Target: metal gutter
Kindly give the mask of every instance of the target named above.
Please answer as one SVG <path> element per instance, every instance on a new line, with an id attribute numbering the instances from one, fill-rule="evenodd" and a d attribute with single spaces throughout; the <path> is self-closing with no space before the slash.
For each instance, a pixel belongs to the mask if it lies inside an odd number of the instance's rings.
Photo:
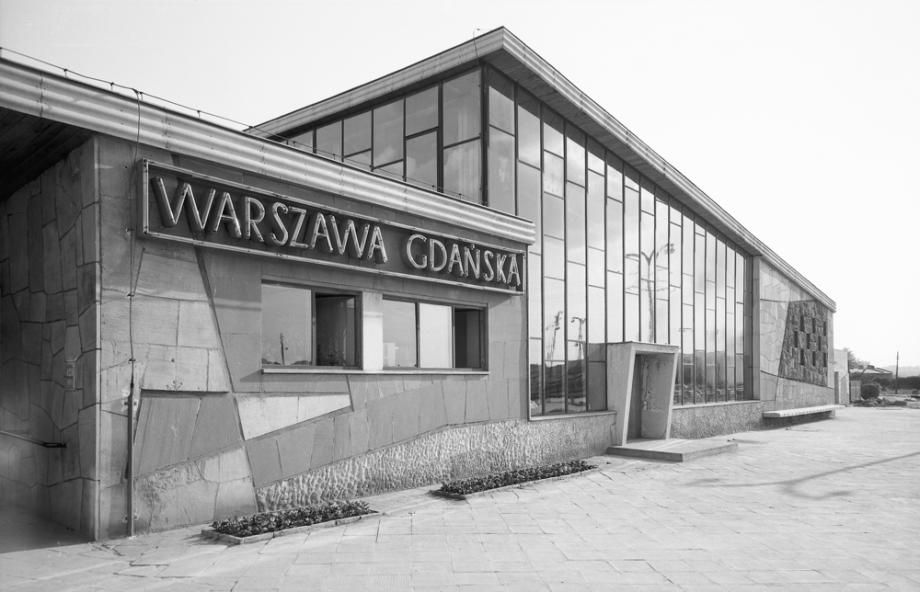
<path id="1" fill-rule="evenodd" d="M 0 107 L 135 142 L 234 167 L 246 171 L 343 196 L 357 201 L 443 222 L 520 243 L 531 244 L 535 239 L 534 224 L 527 220 L 392 180 L 286 146 L 155 106 L 88 85 L 0 58 Z"/>
<path id="2" fill-rule="evenodd" d="M 477 60 L 503 55 L 511 58 L 542 80 L 545 85 L 572 106 L 573 111 L 613 137 L 619 146 L 606 146 L 633 163 L 639 162 L 652 173 L 642 171 L 654 181 L 675 193 L 678 200 L 686 203 L 750 255 L 763 257 L 765 261 L 830 309 L 835 310 L 836 306 L 833 300 L 748 230 L 684 175 L 522 41 L 505 28 L 499 28 L 419 62 L 340 94 L 251 128 L 246 132 L 257 135 L 274 136 L 384 96 L 399 89 L 422 81 Z"/>

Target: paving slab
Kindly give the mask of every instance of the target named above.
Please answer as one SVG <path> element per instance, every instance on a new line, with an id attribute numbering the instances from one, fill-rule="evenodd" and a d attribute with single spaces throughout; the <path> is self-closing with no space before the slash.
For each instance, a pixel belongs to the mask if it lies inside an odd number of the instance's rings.
<path id="1" fill-rule="evenodd" d="M 236 547 L 201 539 L 200 526 L 93 544 L 51 536 L 42 547 L 0 551 L 0 589 L 5 591 L 58 590 L 199 590 L 213 592 L 256 590 L 596 590 L 752 591 L 757 590 L 920 590 L 920 565 L 916 560 L 920 512 L 920 411 L 909 409 L 846 408 L 830 421 L 732 435 L 737 452 L 699 458 L 690 463 L 666 463 L 601 456 L 590 461 L 601 466 L 593 475 L 524 485 L 459 502 L 430 497 L 426 487 L 368 498 L 371 507 L 386 514 L 379 519 Z"/>

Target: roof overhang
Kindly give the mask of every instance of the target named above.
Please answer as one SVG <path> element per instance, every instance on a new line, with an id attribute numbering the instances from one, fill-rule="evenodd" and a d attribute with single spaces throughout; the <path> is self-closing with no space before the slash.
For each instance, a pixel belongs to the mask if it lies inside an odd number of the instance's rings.
<path id="1" fill-rule="evenodd" d="M 493 65 L 560 114 L 619 156 L 627 163 L 667 192 L 687 208 L 704 219 L 718 231 L 749 255 L 759 256 L 831 310 L 836 308 L 834 301 L 743 226 L 679 171 L 507 29 L 499 28 L 412 65 L 330 98 L 250 128 L 247 132 L 262 137 L 277 137 L 333 115 L 349 111 L 367 103 L 385 98 L 431 79 L 480 61 Z"/>
<path id="2" fill-rule="evenodd" d="M 255 174 L 327 192 L 371 205 L 454 225 L 459 228 L 485 233 L 489 236 L 530 245 L 535 239 L 534 225 L 530 221 L 383 177 L 284 145 L 145 102 L 141 95 L 133 98 L 0 58 L 0 111 L 12 121 L 21 113 L 57 132 L 67 128 L 73 136 L 101 134 L 202 159 Z"/>

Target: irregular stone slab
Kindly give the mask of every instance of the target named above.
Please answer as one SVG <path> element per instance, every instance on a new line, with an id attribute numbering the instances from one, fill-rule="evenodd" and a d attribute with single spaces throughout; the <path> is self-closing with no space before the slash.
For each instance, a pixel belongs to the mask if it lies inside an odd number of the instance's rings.
<path id="1" fill-rule="evenodd" d="M 344 392 L 339 394 L 321 394 L 302 396 L 262 396 L 242 397 L 238 399 L 239 414 L 245 439 L 249 439 L 299 423 L 350 406 L 350 396 Z"/>

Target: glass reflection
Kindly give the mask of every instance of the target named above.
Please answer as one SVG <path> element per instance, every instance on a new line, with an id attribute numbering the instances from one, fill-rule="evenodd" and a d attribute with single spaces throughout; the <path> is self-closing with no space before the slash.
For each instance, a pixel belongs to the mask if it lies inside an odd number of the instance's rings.
<path id="1" fill-rule="evenodd" d="M 556 361 L 548 360 L 544 362 L 544 414 L 548 415 L 565 413 L 565 371 L 566 365 L 564 361 Z"/>
<path id="2" fill-rule="evenodd" d="M 480 76 L 479 69 L 444 83 L 442 88 L 443 98 L 443 142 L 446 146 L 479 136 L 480 132 Z"/>
<path id="3" fill-rule="evenodd" d="M 567 181 L 576 183 L 580 185 L 584 186 L 585 182 L 585 159 L 584 136 L 575 130 L 570 130 L 567 135 L 566 142 L 566 177 Z"/>
<path id="4" fill-rule="evenodd" d="M 628 293 L 624 295 L 624 341 L 640 341 L 639 324 L 639 295 Z"/>
<path id="5" fill-rule="evenodd" d="M 542 364 L 542 344 L 540 339 L 530 339 L 528 343 L 529 363 L 530 393 L 530 411 L 531 415 L 542 415 L 543 411 L 543 407 L 542 403 L 543 397 Z"/>
<path id="6" fill-rule="evenodd" d="M 607 340 L 610 342 L 620 342 L 624 341 L 623 332 L 623 279 L 622 274 L 611 272 L 607 274 L 607 290 L 606 294 L 607 300 Z"/>
<path id="7" fill-rule="evenodd" d="M 588 284 L 602 288 L 604 287 L 605 269 L 605 255 L 604 251 L 599 249 L 588 248 Z"/>
<path id="8" fill-rule="evenodd" d="M 607 268 L 611 271 L 623 272 L 623 212 L 622 203 L 609 199 L 607 201 L 606 228 Z"/>
<path id="9" fill-rule="evenodd" d="M 651 184 L 647 182 L 644 182 L 640 187 L 640 197 L 641 209 L 646 212 L 653 214 L 655 205 L 655 192 Z"/>
<path id="10" fill-rule="evenodd" d="M 567 354 L 566 372 L 566 409 L 567 413 L 575 413 L 584 412 L 587 406 L 586 393 L 587 364 L 586 355 L 586 343 L 579 341 L 570 341 Z"/>
<path id="11" fill-rule="evenodd" d="M 587 161 L 588 170 L 598 174 L 602 180 L 606 169 L 606 164 L 604 160 L 604 151 L 603 147 L 589 136 L 588 138 Z"/>
<path id="12" fill-rule="evenodd" d="M 554 153 L 559 156 L 563 156 L 563 145 L 564 141 L 563 132 L 563 121 L 561 117 L 544 108 L 543 117 L 543 148 Z"/>
<path id="13" fill-rule="evenodd" d="M 406 99 L 406 135 L 410 136 L 420 132 L 435 128 L 438 126 L 438 87 L 433 87 L 412 95 L 409 95 Z"/>
<path id="14" fill-rule="evenodd" d="M 566 191 L 565 206 L 567 259 L 586 264 L 585 217 L 585 191 L 582 187 L 568 182 Z"/>
<path id="15" fill-rule="evenodd" d="M 538 238 L 529 249 L 535 252 L 541 252 L 541 242 L 539 238 L 543 235 L 542 224 L 541 195 L 540 179 L 541 175 L 540 170 L 519 162 L 518 166 L 517 187 L 517 201 L 518 215 L 533 222 L 535 226 L 535 234 Z"/>
<path id="16" fill-rule="evenodd" d="M 513 85 L 510 80 L 490 69 L 489 74 L 489 123 L 509 133 L 514 135 L 514 114 Z"/>
<path id="17" fill-rule="evenodd" d="M 564 250 L 564 242 L 565 241 L 547 236 L 544 239 L 544 276 L 549 277 L 560 279 L 564 278 L 565 263 Z"/>
<path id="18" fill-rule="evenodd" d="M 262 363 L 266 365 L 279 365 L 284 366 L 313 364 L 312 320 L 313 316 L 312 305 L 312 292 L 308 289 L 270 284 L 261 284 L 262 298 L 261 332 L 262 340 Z"/>
<path id="19" fill-rule="evenodd" d="M 374 117 L 373 154 L 375 166 L 380 166 L 403 158 L 403 103 L 401 100 L 376 108 L 373 113 Z"/>
<path id="20" fill-rule="evenodd" d="M 481 203 L 480 142 L 477 140 L 444 149 L 444 192 L 458 195 L 465 201 L 472 201 L 476 203 Z"/>
<path id="21" fill-rule="evenodd" d="M 548 360 L 565 360 L 565 354 L 565 282 L 561 280 L 546 278 L 544 282 L 544 319 L 543 323 L 544 347 L 544 358 Z"/>
<path id="22" fill-rule="evenodd" d="M 539 104 L 527 94 L 519 93 L 517 114 L 518 120 L 517 136 L 518 144 L 518 158 L 523 161 L 539 168 L 541 159 Z"/>
<path id="23" fill-rule="evenodd" d="M 607 162 L 607 195 L 612 198 L 618 200 L 623 200 L 623 184 L 622 165 L 618 159 L 612 155 L 608 155 Z"/>
<path id="24" fill-rule="evenodd" d="M 586 340 L 586 287 L 585 266 L 569 262 L 567 269 L 567 274 L 566 282 L 568 299 L 567 300 L 567 310 L 569 339 L 581 341 Z"/>
<path id="25" fill-rule="evenodd" d="M 544 154 L 543 185 L 544 192 L 550 193 L 562 197 L 564 189 L 564 162 L 562 158 L 547 152 Z"/>
<path id="26" fill-rule="evenodd" d="M 545 235 L 560 238 L 565 238 L 565 203 L 563 199 L 550 194 L 544 194 L 543 205 L 543 227 Z"/>
<path id="27" fill-rule="evenodd" d="M 383 299 L 383 331 L 384 367 L 417 367 L 417 351 L 415 303 Z"/>
<path id="28" fill-rule="evenodd" d="M 606 340 L 606 305 L 604 288 L 588 287 L 588 341 L 592 344 L 603 344 Z"/>
<path id="29" fill-rule="evenodd" d="M 603 176 L 591 171 L 588 175 L 586 212 L 587 222 L 587 243 L 589 247 L 604 249 L 605 239 L 605 211 L 604 180 Z"/>
<path id="30" fill-rule="evenodd" d="M 340 121 L 318 128 L 316 132 L 316 152 L 324 156 L 341 160 L 342 156 L 342 122 Z"/>
<path id="31" fill-rule="evenodd" d="M 365 112 L 344 120 L 343 150 L 346 156 L 371 149 L 371 112 Z"/>
<path id="32" fill-rule="evenodd" d="M 406 140 L 406 175 L 407 181 L 429 188 L 434 188 L 437 184 L 437 161 L 436 157 L 437 147 L 437 131 L 422 135 Z"/>
<path id="33" fill-rule="evenodd" d="M 450 306 L 436 305 L 419 302 L 418 307 L 419 337 L 419 366 L 423 368 L 449 368 L 453 366 L 453 348 L 452 337 L 453 314 Z"/>
<path id="34" fill-rule="evenodd" d="M 515 180 L 514 137 L 495 128 L 490 128 L 490 132 L 488 156 L 488 194 L 489 206 L 498 210 L 513 214 L 515 210 L 515 192 L 514 188 Z"/>

